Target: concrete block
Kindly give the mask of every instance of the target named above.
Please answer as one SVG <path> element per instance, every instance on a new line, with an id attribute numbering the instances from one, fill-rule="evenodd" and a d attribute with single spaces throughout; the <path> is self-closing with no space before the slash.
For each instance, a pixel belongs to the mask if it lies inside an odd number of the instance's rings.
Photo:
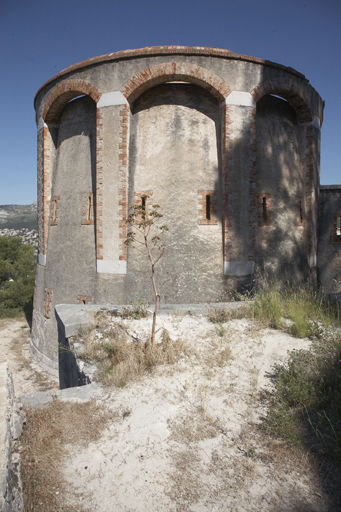
<path id="1" fill-rule="evenodd" d="M 46 255 L 42 254 L 38 254 L 37 259 L 38 264 L 44 266 L 46 266 Z"/>
<path id="2" fill-rule="evenodd" d="M 250 93 L 241 91 L 232 91 L 230 95 L 226 98 L 225 103 L 228 105 L 235 105 L 240 106 L 255 107 L 256 103 Z"/>
<path id="3" fill-rule="evenodd" d="M 232 261 L 228 262 L 224 262 L 224 275 L 235 276 L 242 276 L 249 275 L 254 273 L 254 262 L 250 261 Z"/>
<path id="4" fill-rule="evenodd" d="M 127 270 L 127 264 L 125 261 L 117 260 L 97 260 L 97 272 L 99 273 L 116 274 L 126 274 Z"/>
<path id="5" fill-rule="evenodd" d="M 103 94 L 97 104 L 97 108 L 99 108 L 117 105 L 127 105 L 129 104 L 125 97 L 124 96 L 120 91 L 111 91 L 113 92 L 105 93 Z"/>

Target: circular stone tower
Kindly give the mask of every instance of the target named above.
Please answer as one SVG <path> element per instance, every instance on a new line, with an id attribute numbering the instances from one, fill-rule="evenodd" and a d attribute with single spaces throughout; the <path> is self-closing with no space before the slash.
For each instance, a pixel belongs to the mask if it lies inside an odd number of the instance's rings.
<path id="1" fill-rule="evenodd" d="M 45 83 L 36 94 L 35 104 L 38 133 L 38 212 L 39 246 L 31 350 L 36 359 L 52 371 L 58 371 L 57 324 L 54 309 L 57 304 L 100 303 L 124 304 L 137 299 L 153 300 L 150 278 L 133 270 L 143 268 L 144 263 L 126 244 L 128 207 L 145 193 L 159 206 L 169 229 L 165 254 L 157 268 L 162 280 L 167 278 L 162 297 L 163 303 L 216 302 L 229 290 L 249 285 L 257 268 L 280 279 L 299 283 L 315 272 L 316 262 L 317 197 L 319 182 L 320 129 L 323 115 L 323 101 L 304 76 L 291 68 L 267 61 L 215 48 L 166 46 L 123 51 L 90 59 L 67 68 Z"/>

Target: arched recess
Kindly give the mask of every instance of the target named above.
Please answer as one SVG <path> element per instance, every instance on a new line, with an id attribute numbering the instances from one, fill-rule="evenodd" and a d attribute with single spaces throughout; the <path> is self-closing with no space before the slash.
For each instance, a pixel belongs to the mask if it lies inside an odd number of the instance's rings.
<path id="1" fill-rule="evenodd" d="M 72 99 L 83 94 L 89 96 L 97 103 L 102 95 L 98 88 L 89 82 L 82 80 L 68 79 L 56 86 L 51 92 L 46 103 L 42 117 L 45 123 L 50 124 L 57 124 L 61 113 L 67 103 Z"/>
<path id="2" fill-rule="evenodd" d="M 228 86 L 225 81 L 207 69 L 203 67 L 182 62 L 172 62 L 168 63 L 163 63 L 149 67 L 138 73 L 125 84 L 121 91 L 131 105 L 138 96 L 150 88 L 168 81 L 180 81 L 189 82 L 202 87 L 207 90 L 222 103 L 231 92 L 231 90 Z"/>
<path id="3" fill-rule="evenodd" d="M 200 66 L 190 64 L 183 62 L 166 62 L 146 68 L 129 79 L 120 91 L 130 104 L 122 106 L 120 132 L 122 142 L 120 146 L 121 165 L 120 166 L 120 205 L 119 226 L 121 243 L 120 254 L 120 259 L 126 260 L 127 256 L 126 247 L 123 242 L 126 238 L 127 227 L 125 222 L 128 212 L 127 208 L 128 202 L 128 165 L 127 156 L 129 152 L 128 141 L 129 125 L 130 119 L 129 115 L 130 107 L 138 97 L 149 89 L 162 84 L 175 81 L 186 82 L 196 85 L 204 89 L 217 99 L 219 103 L 223 103 L 232 91 L 224 80 L 209 70 Z M 221 150 L 222 152 L 221 161 L 224 162 L 226 152 L 225 121 L 225 109 L 222 107 L 221 134 Z M 224 164 L 222 164 L 222 172 L 224 172 Z"/>
<path id="4" fill-rule="evenodd" d="M 270 94 L 280 96 L 287 100 L 290 105 L 294 108 L 297 113 L 298 117 L 300 123 L 311 122 L 313 118 L 309 99 L 302 86 L 291 80 L 278 78 L 278 79 L 269 80 L 262 83 L 255 87 L 251 93 L 252 96 L 257 103 L 263 96 Z"/>
<path id="5" fill-rule="evenodd" d="M 42 154 L 41 189 L 37 199 L 42 198 L 42 203 L 38 209 L 42 214 L 40 220 L 38 217 L 39 229 L 42 234 L 39 238 L 38 262 L 45 265 L 49 223 L 53 165 L 53 149 L 55 145 L 54 140 L 56 136 L 57 127 L 61 114 L 66 105 L 73 99 L 81 95 L 86 95 L 90 97 L 97 103 L 102 95 L 98 88 L 89 82 L 82 80 L 68 79 L 54 87 L 48 97 L 42 116 L 44 122 L 42 132 L 42 140 L 40 144 L 42 148 Z M 96 124 L 96 131 L 98 131 L 98 118 Z M 99 159 L 97 154 L 96 165 Z"/>
<path id="6" fill-rule="evenodd" d="M 314 99 L 304 83 L 299 83 L 290 79 L 279 78 L 271 80 L 265 81 L 254 88 L 251 94 L 255 101 L 258 102 L 267 95 L 273 96 L 277 96 L 287 101 L 290 106 L 294 110 L 297 117 L 297 127 L 299 135 L 300 145 L 299 155 L 297 155 L 301 162 L 301 168 L 300 177 L 302 184 L 302 199 L 300 199 L 301 195 L 297 196 L 297 201 L 302 201 L 304 205 L 305 216 L 304 223 L 301 218 L 301 227 L 304 227 L 305 233 L 305 249 L 308 262 L 310 267 L 315 267 L 316 263 L 316 242 L 315 237 L 317 217 L 316 204 L 316 192 L 319 170 L 319 139 L 320 137 L 319 128 L 322 122 L 322 114 L 316 110 Z M 288 189 L 288 193 L 293 193 L 294 187 L 293 181 Z M 258 169 L 258 175 L 254 177 L 259 186 L 259 175 L 260 169 Z M 254 197 L 255 202 L 259 201 L 259 197 Z M 258 133 L 257 140 L 260 140 Z"/>

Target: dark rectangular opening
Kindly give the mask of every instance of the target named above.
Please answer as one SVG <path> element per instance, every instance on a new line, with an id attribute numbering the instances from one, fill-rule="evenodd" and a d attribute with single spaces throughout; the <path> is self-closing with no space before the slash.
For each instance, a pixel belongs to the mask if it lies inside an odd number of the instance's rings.
<path id="1" fill-rule="evenodd" d="M 206 220 L 211 220 L 211 197 L 208 193 L 206 196 Z"/>
<path id="2" fill-rule="evenodd" d="M 262 200 L 262 207 L 263 217 L 263 221 L 266 223 L 268 219 L 267 208 L 267 200 L 265 196 L 264 196 Z"/>

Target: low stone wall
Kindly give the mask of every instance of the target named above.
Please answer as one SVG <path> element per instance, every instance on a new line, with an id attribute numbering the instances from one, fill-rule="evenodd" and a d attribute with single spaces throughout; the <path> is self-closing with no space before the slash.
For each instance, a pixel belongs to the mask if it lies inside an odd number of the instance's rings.
<path id="1" fill-rule="evenodd" d="M 70 338 L 90 326 L 95 324 L 97 312 L 109 312 L 113 314 L 119 314 L 122 310 L 132 307 L 128 305 L 86 305 L 60 304 L 55 307 L 55 310 L 58 326 L 59 364 L 59 378 L 61 390 L 68 388 L 83 386 L 91 383 L 93 375 L 96 369 L 93 365 L 84 362 L 78 355 L 83 352 L 83 347 L 81 343 L 71 343 Z M 245 306 L 246 302 L 229 302 L 231 303 L 171 304 L 162 304 L 158 311 L 158 315 L 169 314 L 173 312 L 177 312 L 193 314 L 200 314 L 205 312 L 209 308 L 227 308 L 234 309 Z M 150 310 L 153 310 L 154 306 L 150 305 Z"/>
<path id="2" fill-rule="evenodd" d="M 12 380 L 7 363 L 0 363 L 0 465 L 1 479 L 0 510 L 3 512 L 20 512 L 23 508 L 22 491 L 20 473 L 20 459 L 18 454 L 12 454 L 12 445 L 14 440 L 19 438 L 22 430 L 23 419 L 20 405 L 14 399 L 14 392 Z"/>

